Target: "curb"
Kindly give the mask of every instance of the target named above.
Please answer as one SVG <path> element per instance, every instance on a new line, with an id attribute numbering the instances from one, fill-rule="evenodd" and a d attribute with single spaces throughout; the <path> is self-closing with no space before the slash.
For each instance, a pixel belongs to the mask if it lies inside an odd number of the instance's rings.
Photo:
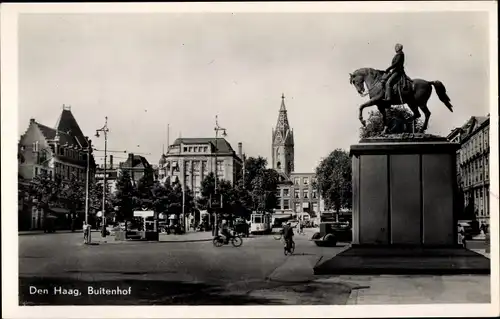
<path id="1" fill-rule="evenodd" d="M 201 239 L 197 240 L 188 240 L 166 241 L 155 241 L 137 240 L 133 240 L 117 241 L 113 240 L 105 241 L 92 241 L 90 245 L 88 246 L 103 244 L 151 244 L 172 243 L 180 243 L 201 242 L 209 242 L 213 240 L 211 239 Z M 86 245 L 84 244 L 82 243 L 82 245 Z"/>

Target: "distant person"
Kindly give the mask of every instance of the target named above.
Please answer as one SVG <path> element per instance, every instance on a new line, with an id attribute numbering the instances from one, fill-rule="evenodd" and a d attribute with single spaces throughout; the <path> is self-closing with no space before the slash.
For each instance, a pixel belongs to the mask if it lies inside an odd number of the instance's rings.
<path id="1" fill-rule="evenodd" d="M 288 250 L 291 246 L 291 244 L 294 235 L 290 220 L 283 226 L 282 232 L 285 245 L 285 246 Z"/>
<path id="2" fill-rule="evenodd" d="M 221 233 L 220 231 L 221 236 L 223 236 L 224 241 L 226 244 L 229 240 L 231 236 L 229 232 L 229 229 L 228 224 L 226 220 L 223 220 L 221 226 Z"/>
<path id="3" fill-rule="evenodd" d="M 465 234 L 465 230 L 463 226 L 460 224 L 458 224 L 458 244 L 464 246 L 462 247 L 466 248 Z"/>
<path id="4" fill-rule="evenodd" d="M 84 240 L 84 244 L 88 244 L 89 240 L 89 233 L 90 225 L 88 225 L 84 220 L 83 225 L 82 229 L 83 227 Z"/>

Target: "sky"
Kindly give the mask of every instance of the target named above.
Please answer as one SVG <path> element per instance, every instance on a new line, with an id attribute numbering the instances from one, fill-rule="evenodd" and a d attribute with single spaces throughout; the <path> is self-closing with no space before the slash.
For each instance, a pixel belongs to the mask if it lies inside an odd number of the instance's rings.
<path id="1" fill-rule="evenodd" d="M 312 172 L 321 159 L 337 148 L 347 149 L 359 141 L 358 106 L 366 101 L 349 83 L 349 73 L 361 67 L 384 69 L 390 65 L 396 43 L 403 44 L 406 57 L 406 71 L 409 77 L 443 81 L 456 111 L 450 113 L 433 92 L 428 105 L 432 113 L 428 133 L 446 136 L 454 127 L 461 126 L 471 115 L 483 116 L 489 113 L 489 30 L 487 13 L 474 12 L 417 13 L 186 13 L 100 14 L 21 14 L 18 23 L 19 136 L 26 131 L 31 117 L 48 126 L 55 126 L 63 105 L 69 105 L 84 134 L 92 137 L 96 130 L 104 125 L 104 117 L 108 115 L 108 149 L 138 153 L 152 153 L 145 157 L 153 164 L 157 164 L 164 145 L 178 137 L 213 137 L 216 114 L 221 126 L 227 129 L 227 139 L 237 151 L 237 142 L 242 142 L 244 151 L 249 156 L 262 156 L 271 159 L 272 128 L 276 125 L 283 92 L 289 121 L 294 131 L 295 145 L 295 171 Z M 104 148 L 103 138 L 93 138 L 93 142 L 99 150 Z M 123 161 L 126 154 L 114 154 L 118 161 Z M 370 109 L 365 109 L 365 119 Z"/>

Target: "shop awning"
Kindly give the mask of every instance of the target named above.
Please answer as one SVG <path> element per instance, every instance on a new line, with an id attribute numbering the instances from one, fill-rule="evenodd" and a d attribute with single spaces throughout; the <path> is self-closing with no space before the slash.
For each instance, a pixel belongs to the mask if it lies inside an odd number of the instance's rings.
<path id="1" fill-rule="evenodd" d="M 272 216 L 276 219 L 288 219 L 292 217 L 292 214 L 275 214 Z"/>
<path id="2" fill-rule="evenodd" d="M 68 214 L 71 212 L 68 209 L 60 207 L 50 207 L 50 211 L 57 214 Z"/>

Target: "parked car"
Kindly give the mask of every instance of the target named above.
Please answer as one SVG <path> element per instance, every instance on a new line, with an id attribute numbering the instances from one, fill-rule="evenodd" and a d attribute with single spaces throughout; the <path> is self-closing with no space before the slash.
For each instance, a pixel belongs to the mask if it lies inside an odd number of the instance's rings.
<path id="1" fill-rule="evenodd" d="M 320 225 L 320 231 L 315 233 L 311 238 L 317 246 L 336 246 L 337 242 L 352 242 L 352 229 L 349 223 L 345 222 L 321 222 Z"/>
<path id="2" fill-rule="evenodd" d="M 479 227 L 477 227 L 476 223 L 473 221 L 468 222 L 464 221 L 462 221 L 458 223 L 458 225 L 463 227 L 465 235 L 464 233 L 464 235 L 466 240 L 470 240 L 471 239 L 475 236 L 479 235 L 480 233 Z"/>

